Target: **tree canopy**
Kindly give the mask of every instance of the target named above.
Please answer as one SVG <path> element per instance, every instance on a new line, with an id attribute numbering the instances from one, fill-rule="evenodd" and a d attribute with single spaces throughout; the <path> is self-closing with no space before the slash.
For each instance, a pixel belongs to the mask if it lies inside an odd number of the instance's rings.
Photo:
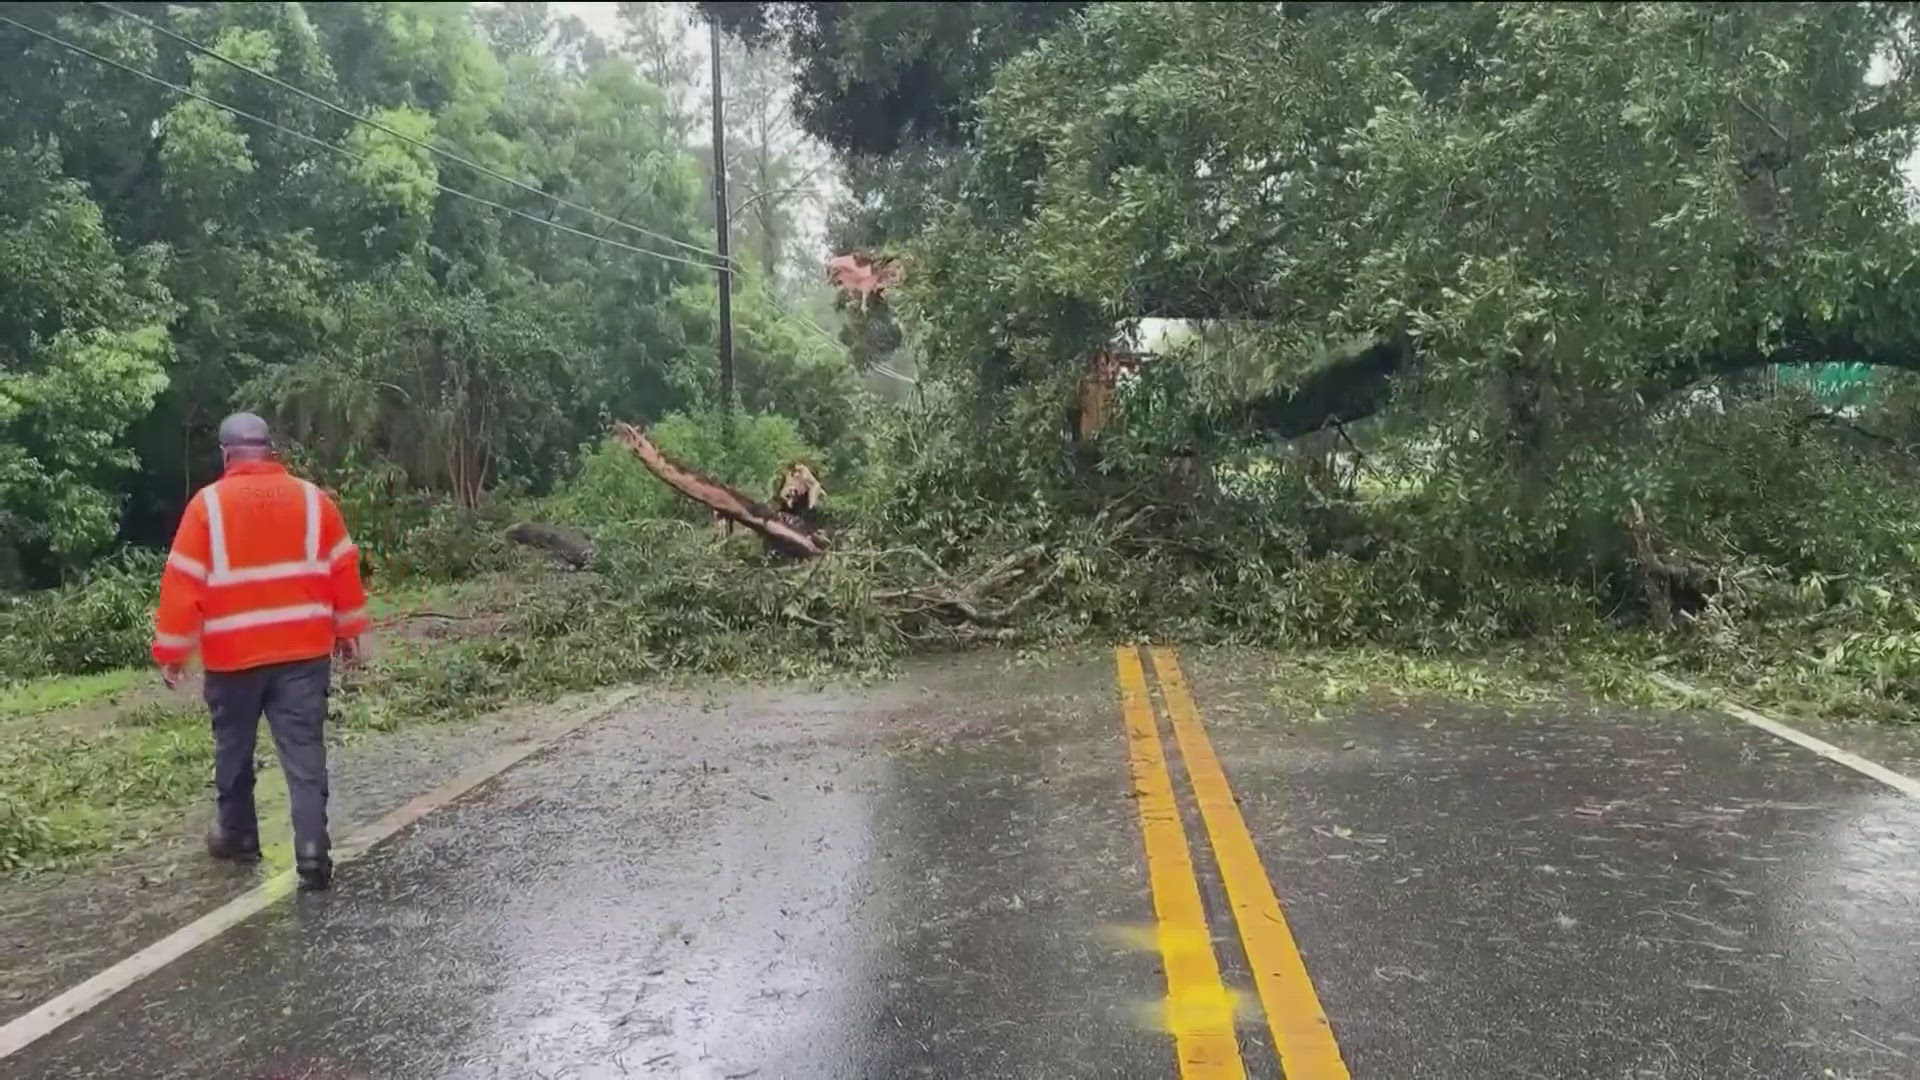
<path id="1" fill-rule="evenodd" d="M 795 591 L 727 568 L 690 542 L 669 565 L 632 531 L 609 589 L 692 568 L 723 590 L 675 594 L 675 621 L 718 628 L 771 619 L 800 636 L 888 626 L 890 644 L 1013 637 L 1030 611 L 1060 635 L 1183 632 L 1335 642 L 1447 643 L 1716 616 L 1695 656 L 1819 657 L 1882 689 L 1920 673 L 1920 609 L 1903 596 L 1920 546 L 1920 250 L 1913 178 L 1920 105 L 1915 9 L 1905 4 L 1286 3 L 709 3 L 734 122 L 719 149 L 733 201 L 738 402 L 717 401 L 706 70 L 685 8 L 629 3 L 602 35 L 539 4 L 6 5 L 0 27 L 0 585 L 53 584 L 118 543 L 159 545 L 188 493 L 212 474 L 210 425 L 236 405 L 268 412 L 364 515 L 404 503 L 452 567 L 485 570 L 468 524 L 499 508 L 569 509 L 568 524 L 643 525 L 618 509 L 649 477 L 600 438 L 613 419 L 654 420 L 734 482 L 779 456 L 814 456 L 855 541 Z M 1835 363 L 1854 367 L 1846 392 L 1797 386 L 1777 369 Z M 848 292 L 836 312 L 809 249 L 824 227 Z M 956 586 L 1022 581 L 989 619 Z M 867 374 L 897 383 L 901 411 L 883 412 L 858 387 Z"/>
<path id="2" fill-rule="evenodd" d="M 844 153 L 875 156 L 890 155 L 914 142 L 950 147 L 968 143 L 980 100 L 1000 63 L 1087 5 L 1075 2 L 990 3 L 967 2 L 859 4 L 832 2 L 703 2 L 696 5 L 703 15 L 748 44 L 784 49 L 794 62 L 795 114 L 812 135 Z"/>
<path id="3" fill-rule="evenodd" d="M 231 408 L 254 407 L 276 418 L 321 468 L 382 459 L 399 467 L 414 485 L 470 503 L 491 485 L 549 485 L 612 415 L 641 421 L 711 400 L 715 260 L 704 140 L 705 73 L 662 59 L 683 44 L 653 4 L 628 8 L 623 41 L 606 41 L 541 4 L 282 3 L 160 6 L 6 5 L 0 34 L 0 371 L 0 578 L 47 582 L 118 541 L 164 543 L 185 497 L 215 470 L 210 427 Z M 796 394 L 840 354 L 787 348 L 792 331 L 743 334 L 743 360 Z M 776 190 L 750 208 L 750 251 L 781 264 L 755 271 L 792 274 L 798 200 Z M 799 146 L 767 130 L 760 157 L 736 166 L 766 185 L 794 186 Z M 757 287 L 743 289 L 741 321 L 768 328 L 787 321 Z M 770 129 L 780 74 L 771 71 L 759 102 Z M 832 405 L 779 401 L 823 418 Z"/>
<path id="4" fill-rule="evenodd" d="M 961 197 L 918 241 L 913 291 L 929 321 L 960 332 L 935 334 L 935 359 L 1020 384 L 1075 366 L 1119 329 L 1142 317 L 1244 320 L 1261 326 L 1271 375 L 1282 388 L 1251 415 L 1290 435 L 1377 409 L 1389 378 L 1413 373 L 1454 433 L 1521 429 L 1533 448 L 1576 417 L 1611 425 L 1661 388 L 1732 366 L 1825 359 L 1911 364 L 1914 228 L 1902 165 L 1915 148 L 1911 12 L 1902 5 L 1393 5 L 1380 8 L 1104 4 L 1003 66 L 982 105 L 976 154 Z M 1305 384 L 1323 393 L 1304 401 L 1289 392 Z"/>

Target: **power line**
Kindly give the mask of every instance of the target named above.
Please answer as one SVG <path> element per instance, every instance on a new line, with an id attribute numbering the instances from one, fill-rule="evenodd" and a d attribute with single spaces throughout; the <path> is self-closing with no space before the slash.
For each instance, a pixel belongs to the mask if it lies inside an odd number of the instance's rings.
<path id="1" fill-rule="evenodd" d="M 761 290 L 764 297 L 782 314 L 812 331 L 824 341 L 838 349 L 844 356 L 851 357 L 851 352 L 844 343 L 805 314 L 790 309 L 782 302 L 767 283 L 763 281 Z M 918 385 L 919 380 L 902 374 L 883 363 L 874 360 L 867 369 L 888 378 L 911 385 Z M 749 277 L 743 270 L 738 273 L 743 280 Z"/>
<path id="2" fill-rule="evenodd" d="M 465 156 L 436 144 L 410 136 L 388 125 L 230 57 L 168 27 L 112 3 L 101 1 L 97 6 L 147 27 L 195 51 L 269 83 L 356 122 L 372 127 L 407 143 L 460 164 L 526 192 L 645 236 L 672 244 L 700 255 L 721 258 L 718 252 L 636 225 L 551 193 L 481 164 Z"/>
<path id="3" fill-rule="evenodd" d="M 239 117 L 262 125 L 363 164 L 370 164 L 370 159 L 349 149 L 258 116 L 142 69 L 108 57 L 4 15 L 0 15 L 0 21 L 56 45 L 195 99 Z M 434 187 L 448 194 L 522 218 L 533 223 L 635 253 L 705 270 L 719 270 L 719 266 L 628 244 L 536 216 L 433 180 Z"/>
<path id="4" fill-rule="evenodd" d="M 833 345 L 844 353 L 848 351 L 845 345 L 838 337 L 821 327 L 809 317 L 789 309 L 774 293 L 771 285 L 762 282 L 762 292 L 771 304 L 782 314 L 808 328 L 823 340 Z"/>
<path id="5" fill-rule="evenodd" d="M 193 50 L 354 121 L 376 129 L 405 142 L 458 163 L 531 194 L 652 238 L 662 240 L 702 255 L 713 256 L 723 264 L 732 262 L 726 255 L 630 223 L 527 184 L 438 145 L 409 136 L 395 128 L 226 55 L 190 37 L 111 2 L 96 0 L 95 5 L 146 27 Z M 768 292 L 768 296 L 782 313 L 806 326 L 823 340 L 846 353 L 844 344 L 809 318 L 788 309 Z M 886 377 L 910 384 L 917 382 L 877 362 L 870 367 Z M 780 191 L 761 192 L 736 208 L 735 214 L 752 202 L 768 196 L 790 194 L 803 189 L 799 185 Z"/>
<path id="6" fill-rule="evenodd" d="M 107 2 L 97 5 L 144 24 L 203 53 L 283 87 L 328 108 L 537 195 L 644 234 L 675 243 L 707 256 L 719 254 L 627 223 L 530 186 L 454 154 L 408 136 L 224 56 L 166 28 Z M 364 164 L 370 159 L 349 149 L 251 113 L 153 73 L 96 52 L 2 14 L 0 21 L 55 45 L 317 147 Z M 440 191 L 559 231 L 619 249 L 701 269 L 718 271 L 721 266 L 632 245 L 529 214 L 520 210 L 450 186 L 435 180 L 433 184 Z M 845 344 L 810 318 L 786 307 L 768 288 L 764 293 L 777 309 L 845 353 Z M 877 362 L 869 368 L 888 378 L 910 384 L 919 382 Z"/>
<path id="7" fill-rule="evenodd" d="M 771 283 L 761 280 L 761 294 L 779 313 L 810 330 L 827 343 L 835 347 L 844 355 L 850 355 L 850 351 L 843 342 L 808 317 L 789 309 L 777 296 Z M 739 275 L 744 280 L 750 276 L 743 272 Z"/>

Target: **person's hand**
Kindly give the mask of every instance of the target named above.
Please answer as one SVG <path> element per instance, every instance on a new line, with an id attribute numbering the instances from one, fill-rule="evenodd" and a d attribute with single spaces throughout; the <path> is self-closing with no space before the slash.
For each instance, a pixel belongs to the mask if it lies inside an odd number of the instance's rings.
<path id="1" fill-rule="evenodd" d="M 343 666 L 350 667 L 357 665 L 361 657 L 361 643 L 358 637 L 336 639 L 334 654 Z"/>
<path id="2" fill-rule="evenodd" d="M 164 685 L 169 689 L 177 689 L 185 678 L 186 668 L 184 664 L 175 663 L 162 665 L 161 670 L 161 675 Z"/>

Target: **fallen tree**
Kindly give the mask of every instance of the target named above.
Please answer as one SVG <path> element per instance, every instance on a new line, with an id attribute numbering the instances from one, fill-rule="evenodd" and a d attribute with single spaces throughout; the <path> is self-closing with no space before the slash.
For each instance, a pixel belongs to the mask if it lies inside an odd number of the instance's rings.
<path id="1" fill-rule="evenodd" d="M 1417 373 L 1421 357 L 1417 343 L 1408 337 L 1383 339 L 1352 353 L 1335 358 L 1286 385 L 1200 418 L 1202 424 L 1228 425 L 1282 438 L 1296 438 L 1374 415 L 1388 406 L 1399 381 Z M 1790 328 L 1779 345 L 1767 349 L 1750 342 L 1726 346 L 1691 357 L 1651 361 L 1644 369 L 1639 390 L 1641 400 L 1651 403 L 1712 377 L 1773 366 L 1801 366 L 1835 362 L 1920 371 L 1920 349 L 1903 343 L 1873 342 L 1847 331 Z"/>
<path id="2" fill-rule="evenodd" d="M 1041 599 L 1061 584 L 1069 560 L 1048 543 L 1029 543 L 1010 551 L 981 553 L 964 566 L 949 569 L 916 547 L 898 547 L 880 551 L 849 551 L 831 557 L 865 561 L 866 576 L 875 583 L 870 600 L 896 635 L 918 647 L 1010 640 L 1027 631 L 1031 613 Z M 1122 542 L 1154 513 L 1155 506 L 1115 503 L 1094 516 L 1084 537 L 1097 546 L 1112 547 Z"/>
<path id="3" fill-rule="evenodd" d="M 822 564 L 836 558 L 863 563 L 864 576 L 873 584 L 868 598 L 895 634 L 914 643 L 1006 640 L 1020 634 L 1019 618 L 1062 579 L 1064 564 L 1045 543 L 1030 543 L 1008 553 L 984 553 L 965 567 L 947 568 L 917 547 L 835 551 L 805 519 L 825 496 L 818 480 L 803 464 L 790 464 L 779 479 L 774 506 L 763 504 L 737 489 L 670 458 L 638 427 L 620 422 L 614 434 L 661 482 L 722 518 L 759 533 L 773 552 L 810 561 L 779 610 L 780 618 L 829 630 L 836 624 L 807 613 L 809 590 Z M 1115 503 L 1093 516 L 1090 533 L 1099 542 L 1112 545 L 1153 513 L 1153 506 Z"/>
<path id="4" fill-rule="evenodd" d="M 826 549 L 825 540 L 796 516 L 764 505 L 726 484 L 702 474 L 667 457 L 642 429 L 623 422 L 615 425 L 614 436 L 636 455 L 647 469 L 669 486 L 723 518 L 759 533 L 773 549 L 794 557 L 809 558 L 820 556 Z"/>

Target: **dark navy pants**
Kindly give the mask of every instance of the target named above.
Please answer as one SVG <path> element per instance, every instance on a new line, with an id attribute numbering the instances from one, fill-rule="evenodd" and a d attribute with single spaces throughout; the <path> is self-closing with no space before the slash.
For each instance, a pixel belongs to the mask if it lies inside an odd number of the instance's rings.
<path id="1" fill-rule="evenodd" d="M 206 672 L 203 694 L 211 714 L 215 748 L 216 811 L 220 825 L 232 838 L 258 836 L 255 796 L 254 753 L 259 718 L 265 714 L 288 788 L 296 854 L 303 857 L 326 855 L 330 846 L 327 817 L 328 785 L 324 725 L 330 688 L 330 658 L 324 657 L 230 672 Z"/>

